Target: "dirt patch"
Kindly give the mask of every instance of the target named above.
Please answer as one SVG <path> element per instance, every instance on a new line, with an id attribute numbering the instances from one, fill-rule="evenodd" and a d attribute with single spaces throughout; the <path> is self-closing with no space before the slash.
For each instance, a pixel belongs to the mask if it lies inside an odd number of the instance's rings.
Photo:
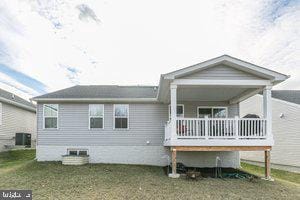
<path id="1" fill-rule="evenodd" d="M 253 174 L 243 171 L 239 169 L 229 168 L 215 168 L 217 167 L 209 168 L 205 168 L 189 167 L 185 166 L 181 163 L 177 163 L 177 173 L 178 173 L 184 176 L 189 172 L 193 171 L 194 172 L 200 172 L 202 178 L 226 178 L 245 179 L 243 178 L 251 179 L 255 179 L 259 178 L 259 177 Z M 172 172 L 172 167 L 170 166 L 166 166 L 162 168 L 167 176 L 168 176 L 168 174 Z"/>

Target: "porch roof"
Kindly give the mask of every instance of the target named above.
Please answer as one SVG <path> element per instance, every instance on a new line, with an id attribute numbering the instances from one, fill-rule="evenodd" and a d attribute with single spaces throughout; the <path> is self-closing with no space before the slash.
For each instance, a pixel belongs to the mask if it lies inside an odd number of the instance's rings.
<path id="1" fill-rule="evenodd" d="M 237 103 L 251 96 L 259 93 L 266 86 L 273 86 L 289 78 L 289 76 L 275 71 L 258 66 L 253 64 L 227 55 L 225 55 L 178 70 L 166 74 L 162 74 L 160 80 L 160 85 L 158 93 L 158 101 L 168 102 L 170 93 L 169 90 L 171 84 L 178 86 L 178 100 L 188 100 L 190 95 L 190 100 L 196 100 L 194 97 L 198 95 L 198 101 L 228 101 L 231 103 Z M 229 68 L 241 74 L 241 76 L 232 77 L 226 77 L 221 74 L 217 74 L 212 80 L 205 75 L 211 75 L 215 71 L 209 71 L 210 69 L 220 67 L 222 66 L 224 66 Z M 200 74 L 199 78 L 192 75 L 196 74 Z"/>
<path id="2" fill-rule="evenodd" d="M 224 64 L 226 65 L 237 69 L 243 71 L 262 77 L 273 82 L 277 82 L 278 83 L 283 81 L 290 77 L 289 76 L 269 69 L 261 67 L 245 61 L 239 59 L 228 55 L 224 55 L 217 57 L 188 67 L 187 67 L 168 73 L 161 76 L 165 79 L 171 79 L 180 78 L 198 71 L 213 67 L 220 64 Z"/>

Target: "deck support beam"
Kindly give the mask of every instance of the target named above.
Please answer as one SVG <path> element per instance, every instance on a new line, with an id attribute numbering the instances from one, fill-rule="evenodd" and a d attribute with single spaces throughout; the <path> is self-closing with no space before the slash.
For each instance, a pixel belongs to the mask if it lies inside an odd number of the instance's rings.
<path id="1" fill-rule="evenodd" d="M 176 148 L 171 148 L 172 154 L 172 173 L 168 175 L 170 176 L 168 177 L 175 178 L 179 178 L 179 176 L 181 175 L 177 174 L 177 164 L 176 160 L 177 152 Z"/>
<path id="2" fill-rule="evenodd" d="M 177 151 L 208 151 L 206 152 L 213 151 L 270 151 L 272 147 L 270 146 L 173 146 L 172 149 L 175 149 L 175 147 Z"/>
<path id="3" fill-rule="evenodd" d="M 265 179 L 267 180 L 271 180 L 271 173 L 270 158 L 270 150 L 267 150 L 263 153 L 265 153 Z"/>

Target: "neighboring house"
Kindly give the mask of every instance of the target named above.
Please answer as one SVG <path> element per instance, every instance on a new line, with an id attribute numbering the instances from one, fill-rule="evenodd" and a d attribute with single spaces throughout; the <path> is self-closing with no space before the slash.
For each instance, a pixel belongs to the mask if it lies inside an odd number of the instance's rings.
<path id="1" fill-rule="evenodd" d="M 169 73 L 161 75 L 159 86 L 76 86 L 33 98 L 37 103 L 37 120 L 38 124 L 37 157 L 38 161 L 46 161 L 61 160 L 63 155 L 70 154 L 74 155 L 89 154 L 91 163 L 123 163 L 128 164 L 167 165 L 171 160 L 172 155 L 172 173 L 169 177 L 178 177 L 175 166 L 177 162 L 181 162 L 188 166 L 209 167 L 215 167 L 217 157 L 221 160 L 221 167 L 232 167 L 236 168 L 240 166 L 239 152 L 244 150 L 265 151 L 267 172 L 266 176 L 270 179 L 269 162 L 269 152 L 274 142 L 271 129 L 271 87 L 285 80 L 288 76 L 252 64 L 229 56 L 225 55 L 185 68 Z M 265 110 L 264 119 L 240 119 L 239 114 L 239 102 L 262 91 L 264 92 Z M 249 125 L 259 126 L 256 131 Z"/>
<path id="2" fill-rule="evenodd" d="M 1 112 L 0 119 L 0 151 L 2 151 L 17 147 L 18 146 L 28 146 L 35 147 L 36 135 L 36 109 L 35 105 L 23 99 L 18 96 L 4 90 L 0 89 L 0 114 Z"/>
<path id="3" fill-rule="evenodd" d="M 300 91 L 286 90 L 273 90 L 272 93 L 272 114 L 273 112 L 272 121 L 273 132 L 275 144 L 271 152 L 272 160 L 272 164 L 274 168 L 283 169 L 293 171 L 300 172 Z M 240 116 L 244 116 L 247 114 L 255 114 L 263 118 L 263 107 L 262 109 L 263 100 L 262 95 L 256 95 L 244 101 L 240 105 Z M 244 152 L 241 154 L 241 158 L 250 161 L 254 161 L 260 163 L 264 161 L 261 152 Z"/>

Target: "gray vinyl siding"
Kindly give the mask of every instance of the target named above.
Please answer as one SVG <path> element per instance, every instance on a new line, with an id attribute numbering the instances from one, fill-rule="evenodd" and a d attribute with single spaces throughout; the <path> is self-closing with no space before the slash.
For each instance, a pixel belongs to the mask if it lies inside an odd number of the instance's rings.
<path id="1" fill-rule="evenodd" d="M 58 130 L 43 129 L 43 104 L 38 104 L 37 108 L 38 120 L 38 145 L 67 145 L 78 146 L 82 145 L 93 146 L 97 145 L 106 146 L 146 146 L 149 140 L 151 146 L 163 145 L 164 133 L 164 124 L 169 120 L 168 111 L 168 105 L 156 103 L 148 104 L 129 104 L 129 130 L 113 130 L 113 104 L 104 104 L 104 129 L 89 129 L 88 115 L 89 105 L 85 103 L 71 104 L 64 103 L 59 104 L 58 125 Z M 214 103 L 210 102 L 177 102 L 185 104 L 185 117 L 197 117 L 197 106 L 228 106 L 229 117 L 238 114 L 237 106 L 235 105 L 230 106 L 225 102 Z M 232 106 L 235 109 L 231 109 Z"/>
<path id="2" fill-rule="evenodd" d="M 149 145 L 162 145 L 164 134 L 164 125 L 168 118 L 168 109 L 166 105 L 160 104 L 129 104 L 129 130 L 113 130 L 113 104 L 104 104 L 104 129 L 89 129 L 88 114 L 89 104 L 59 104 L 58 130 L 43 129 L 43 117 L 42 104 L 38 104 L 38 145 L 105 145 L 110 146 L 114 145 L 118 146 L 135 145 L 146 145 L 147 141 L 151 141 Z"/>
<path id="3" fill-rule="evenodd" d="M 235 68 L 224 65 L 217 65 L 217 66 L 202 70 L 186 76 L 179 78 L 186 79 L 209 79 L 214 80 L 218 79 L 227 80 L 252 80 L 256 80 L 263 79 L 259 77 L 243 71 L 235 69 Z"/>
<path id="4" fill-rule="evenodd" d="M 32 137 L 32 144 L 34 145 L 36 137 L 36 114 L 33 112 L 28 111 L 12 105 L 8 104 L 2 102 L 2 123 L 0 126 L 0 151 L 4 149 L 4 145 L 14 145 L 15 143 L 15 133 L 22 132 L 26 133 L 30 133 Z"/>
<path id="5" fill-rule="evenodd" d="M 271 154 L 271 163 L 283 165 L 287 165 L 300 167 L 300 122 L 300 105 L 296 105 L 286 102 L 279 100 L 273 99 L 272 104 L 272 125 L 273 133 L 275 144 L 272 149 Z M 257 95 L 250 98 L 240 104 L 240 110 L 241 116 L 243 116 L 250 113 L 259 115 L 261 118 L 263 115 L 263 99 L 261 95 Z M 263 153 L 259 152 L 246 152 L 241 154 L 243 159 L 255 161 L 259 161 L 263 162 Z M 284 114 L 284 118 L 280 118 L 280 114 Z"/>
<path id="6" fill-rule="evenodd" d="M 233 118 L 237 116 L 240 117 L 241 117 L 239 114 L 239 105 L 238 103 L 236 104 L 232 104 L 228 106 L 228 116 L 229 118 Z"/>

